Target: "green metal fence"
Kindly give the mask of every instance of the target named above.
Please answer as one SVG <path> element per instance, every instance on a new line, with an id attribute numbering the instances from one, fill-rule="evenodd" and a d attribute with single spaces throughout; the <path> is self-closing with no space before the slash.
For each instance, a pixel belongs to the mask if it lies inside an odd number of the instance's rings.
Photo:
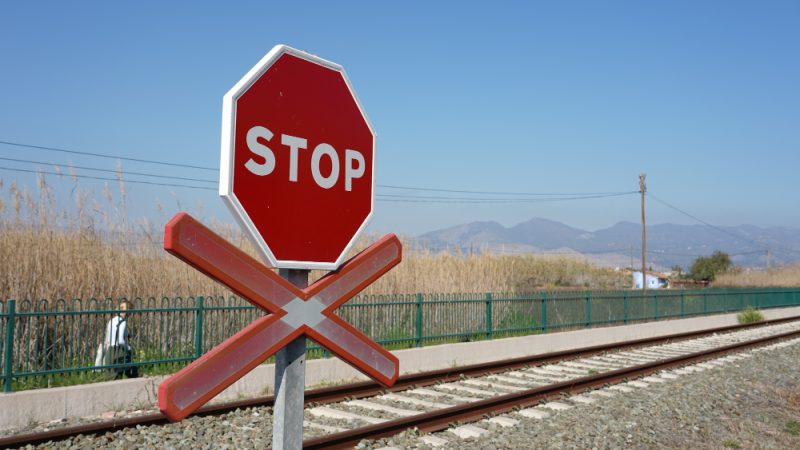
<path id="1" fill-rule="evenodd" d="M 750 306 L 760 309 L 800 305 L 800 289 L 708 289 L 704 290 L 592 291 L 575 292 L 553 291 L 524 294 L 435 294 L 358 296 L 340 308 L 337 314 L 386 347 L 393 349 L 462 341 L 479 340 L 571 329 L 620 324 L 738 311 Z M 118 312 L 120 299 L 93 299 L 86 300 L 0 301 L 0 374 L 5 392 L 107 379 L 115 366 L 95 363 L 95 354 L 104 337 L 106 325 Z M 261 315 L 260 311 L 238 297 L 195 296 L 183 298 L 132 298 L 133 308 L 127 318 L 132 331 L 133 361 L 145 375 L 174 372 L 235 333 Z M 311 357 L 327 356 L 326 352 L 311 342 L 308 349 Z"/>

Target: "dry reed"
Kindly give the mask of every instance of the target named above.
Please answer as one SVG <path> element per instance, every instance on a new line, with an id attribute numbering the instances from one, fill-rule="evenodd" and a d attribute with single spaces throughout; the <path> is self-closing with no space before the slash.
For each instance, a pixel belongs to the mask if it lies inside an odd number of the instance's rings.
<path id="1" fill-rule="evenodd" d="M 56 193 L 42 174 L 38 176 L 35 191 L 11 181 L 8 187 L 0 180 L 0 298 L 37 299 L 156 296 L 186 296 L 198 294 L 225 294 L 226 290 L 162 250 L 163 226 L 153 225 L 146 218 L 134 223 L 126 217 L 126 187 L 118 167 L 118 188 L 116 196 L 107 183 L 99 200 L 93 191 L 85 190 L 73 176 L 69 196 L 65 190 Z M 409 239 L 403 239 L 406 247 L 403 262 L 369 288 L 364 294 L 515 292 L 557 288 L 616 289 L 627 287 L 629 278 L 623 273 L 596 267 L 585 261 L 575 258 L 522 255 L 464 254 L 457 251 L 436 253 L 408 245 Z M 254 247 L 237 228 L 211 220 L 207 225 L 250 254 L 255 255 Z M 373 235 L 362 238 L 356 248 L 362 248 L 378 237 Z M 313 280 L 323 274 L 316 271 L 311 274 Z"/>
<path id="2" fill-rule="evenodd" d="M 718 276 L 713 284 L 716 287 L 796 287 L 800 286 L 800 263 L 795 263 L 790 265 L 775 267 L 767 270 L 759 269 L 744 269 L 736 268 Z"/>

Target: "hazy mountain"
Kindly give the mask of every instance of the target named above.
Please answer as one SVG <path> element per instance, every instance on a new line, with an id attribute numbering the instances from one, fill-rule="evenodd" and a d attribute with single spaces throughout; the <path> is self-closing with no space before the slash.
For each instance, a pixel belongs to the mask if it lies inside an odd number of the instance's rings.
<path id="1" fill-rule="evenodd" d="M 570 227 L 559 222 L 539 218 L 535 218 L 517 225 L 508 229 L 510 237 L 515 241 L 544 249 L 553 249 L 561 247 L 570 247 L 587 232 Z"/>
<path id="2" fill-rule="evenodd" d="M 460 248 L 464 251 L 490 251 L 496 253 L 549 253 L 580 254 L 597 263 L 608 266 L 639 266 L 641 256 L 641 224 L 621 222 L 607 228 L 591 232 L 571 227 L 560 222 L 537 218 L 507 228 L 494 221 L 463 224 L 423 234 L 416 239 L 418 244 L 437 250 Z M 714 227 L 703 225 L 658 224 L 647 226 L 648 265 L 663 271 L 677 264 L 686 269 L 698 255 L 709 255 L 716 250 L 726 251 L 731 257 L 736 265 L 766 267 L 768 250 L 772 263 L 781 264 L 800 260 L 800 228 L 776 227 L 762 228 L 750 225 L 730 227 Z"/>

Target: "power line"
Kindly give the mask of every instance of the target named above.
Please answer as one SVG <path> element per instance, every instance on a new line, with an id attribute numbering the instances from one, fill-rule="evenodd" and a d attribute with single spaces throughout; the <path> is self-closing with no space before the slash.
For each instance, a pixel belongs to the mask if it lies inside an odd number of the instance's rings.
<path id="1" fill-rule="evenodd" d="M 657 255 L 674 256 L 695 257 L 699 257 L 710 256 L 707 254 L 695 254 L 677 253 L 665 251 L 655 250 L 648 250 L 647 253 L 649 255 Z M 726 253 L 730 256 L 742 256 L 754 254 L 762 254 L 764 253 L 763 249 L 758 251 L 752 251 L 733 253 Z"/>
<path id="2" fill-rule="evenodd" d="M 433 203 L 442 204 L 463 203 L 484 204 L 507 203 L 539 203 L 578 200 L 594 199 L 621 196 L 635 194 L 639 191 L 626 192 L 600 195 L 593 195 L 570 197 L 540 198 L 519 198 L 513 199 L 491 198 L 477 198 L 422 196 L 409 196 L 386 194 L 375 194 L 379 199 L 385 202 L 416 203 Z"/>
<path id="3" fill-rule="evenodd" d="M 216 180 L 192 178 L 158 174 L 154 174 L 141 172 L 128 171 L 105 169 L 69 164 L 48 163 L 48 162 L 2 157 L 0 157 L 0 160 L 25 163 L 58 166 L 58 167 L 63 166 L 69 168 L 119 174 L 122 175 L 133 175 L 160 178 L 176 179 L 177 180 L 213 183 L 217 183 Z"/>
<path id="4" fill-rule="evenodd" d="M 98 153 L 73 150 L 59 148 L 20 143 L 0 140 L 0 144 L 19 147 L 66 153 L 83 155 L 104 158 L 122 160 L 136 162 L 162 165 L 166 166 L 181 167 L 196 169 L 215 171 L 219 169 L 208 167 L 177 163 L 173 163 L 154 160 L 127 157 Z"/>
<path id="5" fill-rule="evenodd" d="M 448 198 L 444 197 L 440 200 L 428 200 L 423 197 L 415 198 L 398 199 L 388 194 L 376 194 L 376 200 L 384 202 L 434 203 L 507 203 L 561 201 L 576 200 L 598 198 L 621 195 L 628 195 L 629 193 L 607 195 L 565 198 L 537 199 L 468 199 Z M 210 187 L 171 183 L 162 183 L 139 180 L 122 179 L 92 176 L 81 174 L 67 174 L 51 171 L 23 169 L 0 166 L 0 170 L 4 170 L 27 173 L 74 177 L 80 179 L 89 179 L 105 181 L 111 181 L 169 187 L 173 187 L 214 191 L 218 190 Z M 0 158 L 0 160 L 25 161 L 8 158 Z M 93 169 L 108 172 L 117 173 L 119 172 L 101 169 Z M 121 174 L 140 174 L 133 172 L 121 172 Z M 189 179 L 199 181 L 209 181 L 211 180 Z M 142 174 L 140 175 L 155 176 L 157 175 Z M 91 170 L 91 168 L 85 168 Z"/>
<path id="6" fill-rule="evenodd" d="M 459 190 L 453 189 L 430 188 L 420 187 L 399 186 L 395 185 L 379 185 L 376 186 L 389 189 L 420 191 L 456 193 L 468 194 L 491 195 L 506 195 L 529 196 L 577 196 L 600 195 L 608 195 L 627 194 L 630 192 L 604 192 L 586 193 L 582 192 L 574 193 L 542 193 L 520 192 L 486 191 Z"/>
<path id="7" fill-rule="evenodd" d="M 99 177 L 87 175 L 73 175 L 77 178 L 81 178 L 98 180 L 120 182 L 160 186 L 171 187 L 175 187 L 205 190 L 215 191 L 218 189 L 202 186 L 195 186 L 178 184 L 150 182 L 146 181 Z M 39 174 L 46 174 L 60 176 L 64 176 L 63 173 L 54 172 L 39 170 L 33 170 L 5 167 L 0 165 L 0 170 L 5 170 L 28 173 Z"/>
<path id="8" fill-rule="evenodd" d="M 408 186 L 376 184 L 376 187 L 387 189 L 483 195 L 509 195 L 543 197 L 549 196 L 551 198 L 480 198 L 437 196 L 419 196 L 376 193 L 376 199 L 382 202 L 411 203 L 464 204 L 506 203 L 534 203 L 594 199 L 621 196 L 639 193 L 641 191 L 582 193 L 545 193 L 467 190 Z M 19 147 L 127 161 L 214 171 L 219 169 L 210 167 L 97 153 L 0 140 L 0 144 Z M 218 183 L 214 180 L 128 171 L 120 171 L 67 164 L 48 163 L 40 161 L 0 157 L 0 160 L 36 164 L 52 165 L 57 166 L 61 165 L 78 169 L 125 175 L 132 175 L 208 183 Z M 650 197 L 668 207 L 718 231 L 771 251 L 769 247 L 711 224 L 647 192 Z M 214 188 L 173 183 L 163 183 L 125 179 L 124 182 L 149 185 L 214 191 Z M 38 171 L 5 167 L 0 167 L 0 169 L 19 172 L 48 174 L 60 176 L 65 175 L 57 172 Z M 121 181 L 115 178 L 98 177 L 88 175 L 68 174 L 72 177 L 105 181 Z M 778 249 L 780 253 L 799 251 L 791 249 Z"/>
<path id="9" fill-rule="evenodd" d="M 636 191 L 618 192 L 588 194 L 572 194 L 576 197 L 563 198 L 569 194 L 554 193 L 555 198 L 522 198 L 518 199 L 498 198 L 478 198 L 443 196 L 417 196 L 398 194 L 375 194 L 383 200 L 400 199 L 409 201 L 426 200 L 460 200 L 477 203 L 484 202 L 529 202 L 552 201 L 586 199 L 619 196 L 636 193 Z M 217 180 L 175 176 L 123 170 L 116 170 L 68 164 L 4 157 L 0 157 L 1 160 L 24 163 L 56 166 L 124 175 L 131 175 L 209 183 L 217 183 Z M 474 191 L 465 191 L 408 187 L 388 186 L 378 184 L 377 187 L 386 187 L 419 191 L 452 192 L 466 192 L 478 194 L 495 195 L 512 195 L 512 193 L 504 192 Z M 514 195 L 523 195 L 540 196 L 548 194 L 534 193 L 519 193 Z M 69 176 L 78 176 L 76 173 Z"/>
<path id="10" fill-rule="evenodd" d="M 724 233 L 736 238 L 743 240 L 763 249 L 760 251 L 745 253 L 738 253 L 733 255 L 742 255 L 747 254 L 767 252 L 787 254 L 800 254 L 800 250 L 783 247 L 775 249 L 765 244 L 760 243 L 756 241 L 716 226 L 705 221 L 697 217 L 658 198 L 649 191 L 648 195 L 660 203 L 688 217 L 722 233 Z"/>
<path id="11" fill-rule="evenodd" d="M 492 191 L 482 191 L 436 188 L 425 187 L 376 184 L 377 188 L 419 191 L 454 193 L 484 195 L 510 195 L 525 196 L 576 197 L 573 199 L 594 198 L 600 198 L 608 196 L 626 195 L 630 192 L 596 192 L 550 193 L 516 192 Z M 218 171 L 218 168 L 161 161 L 127 157 L 102 153 L 81 151 L 0 140 L 0 144 L 12 146 L 81 155 L 118 160 L 155 164 L 172 167 L 181 167 L 213 171 Z M 132 175 L 153 176 L 159 176 L 163 178 L 185 179 L 186 181 L 209 182 L 216 182 L 218 181 L 178 177 L 172 177 L 141 173 L 127 172 Z M 0 158 L 1 159 L 24 162 L 31 162 L 23 160 L 16 160 L 9 158 Z M 84 170 L 91 170 L 108 171 L 104 169 L 97 169 L 85 167 Z M 53 163 L 37 162 L 41 164 L 58 165 Z M 389 194 L 382 194 L 388 197 L 384 201 L 388 201 Z"/>
<path id="12" fill-rule="evenodd" d="M 742 236 L 731 232 L 716 226 L 705 221 L 660 199 L 656 196 L 651 193 L 653 192 L 648 192 L 647 196 L 648 195 L 660 203 L 678 212 L 718 231 L 729 235 L 738 239 L 744 240 L 762 248 L 765 250 L 772 250 L 767 246 Z"/>

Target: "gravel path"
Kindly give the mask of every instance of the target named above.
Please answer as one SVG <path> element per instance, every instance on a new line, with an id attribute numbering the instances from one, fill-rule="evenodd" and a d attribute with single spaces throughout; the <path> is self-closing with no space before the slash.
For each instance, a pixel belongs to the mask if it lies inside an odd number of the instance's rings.
<path id="1" fill-rule="evenodd" d="M 543 420 L 528 419 L 516 414 L 508 415 L 521 421 L 516 427 L 504 428 L 484 423 L 479 425 L 493 430 L 491 434 L 478 438 L 458 440 L 448 432 L 435 434 L 451 442 L 442 448 L 451 449 L 517 449 L 540 448 L 589 449 L 641 448 L 716 449 L 800 449 L 800 342 L 788 347 L 756 353 L 753 357 L 728 364 L 722 367 L 682 376 L 667 383 L 652 384 L 647 388 L 601 400 L 591 405 L 580 405 Z M 364 448 L 378 448 L 383 446 L 406 447 L 419 443 L 419 436 L 411 431 L 390 439 L 360 444 Z"/>
<path id="2" fill-rule="evenodd" d="M 791 346 L 756 353 L 751 357 L 701 372 L 685 375 L 665 383 L 656 383 L 630 393 L 618 393 L 610 398 L 598 398 L 594 404 L 577 406 L 542 420 L 525 418 L 515 412 L 507 415 L 520 421 L 516 426 L 508 428 L 482 423 L 476 425 L 490 429 L 491 433 L 478 438 L 462 440 L 447 432 L 434 434 L 450 441 L 443 449 L 517 449 L 540 448 L 590 449 L 621 448 L 750 448 L 800 449 L 800 341 Z M 35 448 L 60 449 L 110 448 L 115 449 L 261 449 L 271 445 L 271 411 L 267 408 L 236 411 L 220 417 L 192 417 L 180 423 L 159 427 L 148 427 L 111 433 L 98 437 L 80 437 L 62 442 L 45 444 Z M 401 448 L 433 448 L 421 444 L 419 435 L 413 431 L 388 439 L 362 443 L 359 447 L 369 449 L 390 446 Z M 319 433 L 307 430 L 306 438 Z M 342 425 L 331 420 L 329 426 Z"/>

